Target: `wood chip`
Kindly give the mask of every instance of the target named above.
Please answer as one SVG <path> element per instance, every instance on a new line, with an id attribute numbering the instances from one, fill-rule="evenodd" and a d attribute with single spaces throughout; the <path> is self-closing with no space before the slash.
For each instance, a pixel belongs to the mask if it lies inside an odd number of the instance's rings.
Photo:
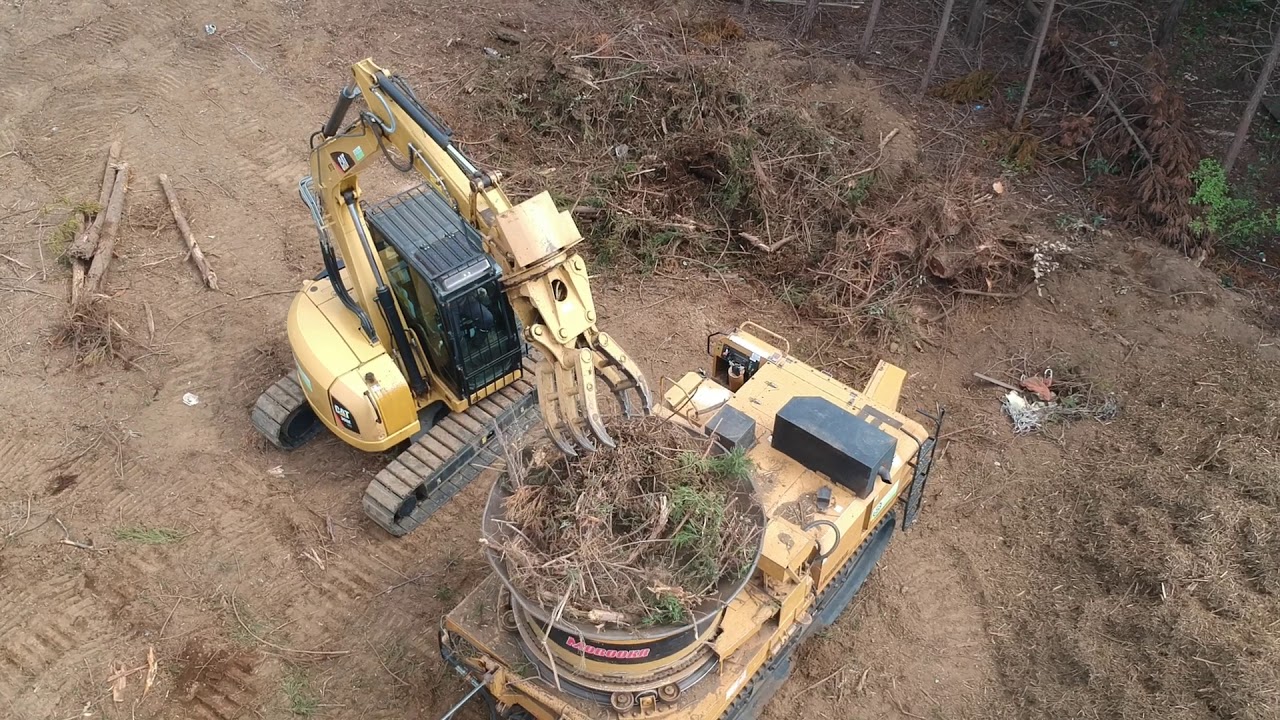
<path id="1" fill-rule="evenodd" d="M 127 686 L 128 673 L 122 665 L 115 675 L 111 686 L 112 698 L 115 703 L 122 703 L 124 700 L 123 693 Z"/>
<path id="2" fill-rule="evenodd" d="M 155 656 L 154 647 L 149 647 L 148 652 L 148 658 L 147 673 L 145 679 L 145 684 L 143 694 L 144 699 L 153 686 L 157 674 L 158 666 Z"/>

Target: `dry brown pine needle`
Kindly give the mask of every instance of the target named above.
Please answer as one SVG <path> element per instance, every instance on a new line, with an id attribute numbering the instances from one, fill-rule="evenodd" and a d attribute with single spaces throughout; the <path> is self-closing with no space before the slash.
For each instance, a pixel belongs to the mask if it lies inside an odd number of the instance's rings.
<path id="1" fill-rule="evenodd" d="M 717 596 L 723 583 L 738 579 L 751 568 L 760 544 L 761 514 L 747 482 L 753 468 L 742 452 L 712 454 L 712 441 L 658 418 L 618 418 L 609 425 L 618 446 L 571 459 L 547 445 L 529 446 L 509 461 L 502 537 L 487 538 L 502 553 L 514 585 L 546 608 L 557 607 L 567 595 L 564 616 L 579 619 L 622 614 L 627 624 L 648 625 L 685 623 L 701 604 Z"/>

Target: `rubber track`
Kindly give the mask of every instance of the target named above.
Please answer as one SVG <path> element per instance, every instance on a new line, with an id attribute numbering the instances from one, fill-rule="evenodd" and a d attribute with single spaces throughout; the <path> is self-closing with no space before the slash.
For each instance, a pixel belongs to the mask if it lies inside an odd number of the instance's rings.
<path id="1" fill-rule="evenodd" d="M 316 421 L 316 427 L 304 437 L 291 443 L 284 440 L 281 435 L 284 424 L 292 414 L 306 406 L 308 402 L 293 373 L 289 373 L 279 379 L 259 396 L 251 413 L 251 421 L 261 434 L 278 448 L 285 450 L 295 449 L 320 430 L 320 423 Z"/>
<path id="2" fill-rule="evenodd" d="M 786 675 L 774 677 L 775 673 L 785 666 L 785 673 L 789 674 L 791 655 L 809 635 L 816 625 L 816 619 L 827 602 L 853 574 L 860 558 L 878 532 L 886 525 L 892 525 L 896 520 L 896 512 L 888 512 L 867 536 L 863 543 L 809 610 L 815 621 L 809 628 L 798 631 L 777 654 L 765 661 L 722 714 L 719 720 L 754 720 L 767 702 L 786 679 Z M 758 694 L 763 690 L 768 690 L 768 696 Z"/>
<path id="3" fill-rule="evenodd" d="M 367 487 L 362 503 L 365 513 L 378 525 L 394 536 L 403 536 L 412 531 L 500 458 L 503 444 L 519 438 L 535 424 L 540 416 L 535 389 L 530 380 L 534 374 L 533 362 L 526 358 L 524 362 L 524 377 L 507 387 L 487 397 L 461 413 L 447 415 L 376 475 Z M 409 515 L 397 519 L 396 512 L 410 495 L 417 495 L 418 505 Z"/>

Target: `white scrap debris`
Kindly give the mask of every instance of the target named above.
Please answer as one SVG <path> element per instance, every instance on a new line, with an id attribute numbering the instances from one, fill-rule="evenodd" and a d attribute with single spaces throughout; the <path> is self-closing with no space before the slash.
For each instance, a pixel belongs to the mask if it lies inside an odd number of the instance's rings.
<path id="1" fill-rule="evenodd" d="M 1029 402 L 1019 393 L 1015 391 L 1009 391 L 1002 401 L 1003 408 L 1012 421 L 1015 434 L 1025 434 L 1040 428 L 1051 413 L 1050 404 L 1042 402 Z"/>

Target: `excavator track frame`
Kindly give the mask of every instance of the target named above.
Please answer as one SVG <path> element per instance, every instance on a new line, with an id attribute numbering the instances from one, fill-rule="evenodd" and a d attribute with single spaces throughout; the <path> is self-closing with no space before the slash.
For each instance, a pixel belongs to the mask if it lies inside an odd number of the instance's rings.
<path id="1" fill-rule="evenodd" d="M 292 450 L 298 448 L 319 433 L 323 426 L 313 412 L 293 372 L 279 379 L 259 396 L 251 413 L 251 420 L 256 429 L 273 445 L 282 450 Z"/>
<path id="2" fill-rule="evenodd" d="M 504 444 L 514 442 L 537 423 L 539 418 L 537 394 L 529 379 L 533 372 L 533 362 L 527 356 L 522 367 L 526 376 L 471 405 L 466 411 L 447 414 L 417 438 L 370 481 L 361 503 L 367 516 L 390 534 L 400 537 L 412 532 L 500 458 Z"/>

